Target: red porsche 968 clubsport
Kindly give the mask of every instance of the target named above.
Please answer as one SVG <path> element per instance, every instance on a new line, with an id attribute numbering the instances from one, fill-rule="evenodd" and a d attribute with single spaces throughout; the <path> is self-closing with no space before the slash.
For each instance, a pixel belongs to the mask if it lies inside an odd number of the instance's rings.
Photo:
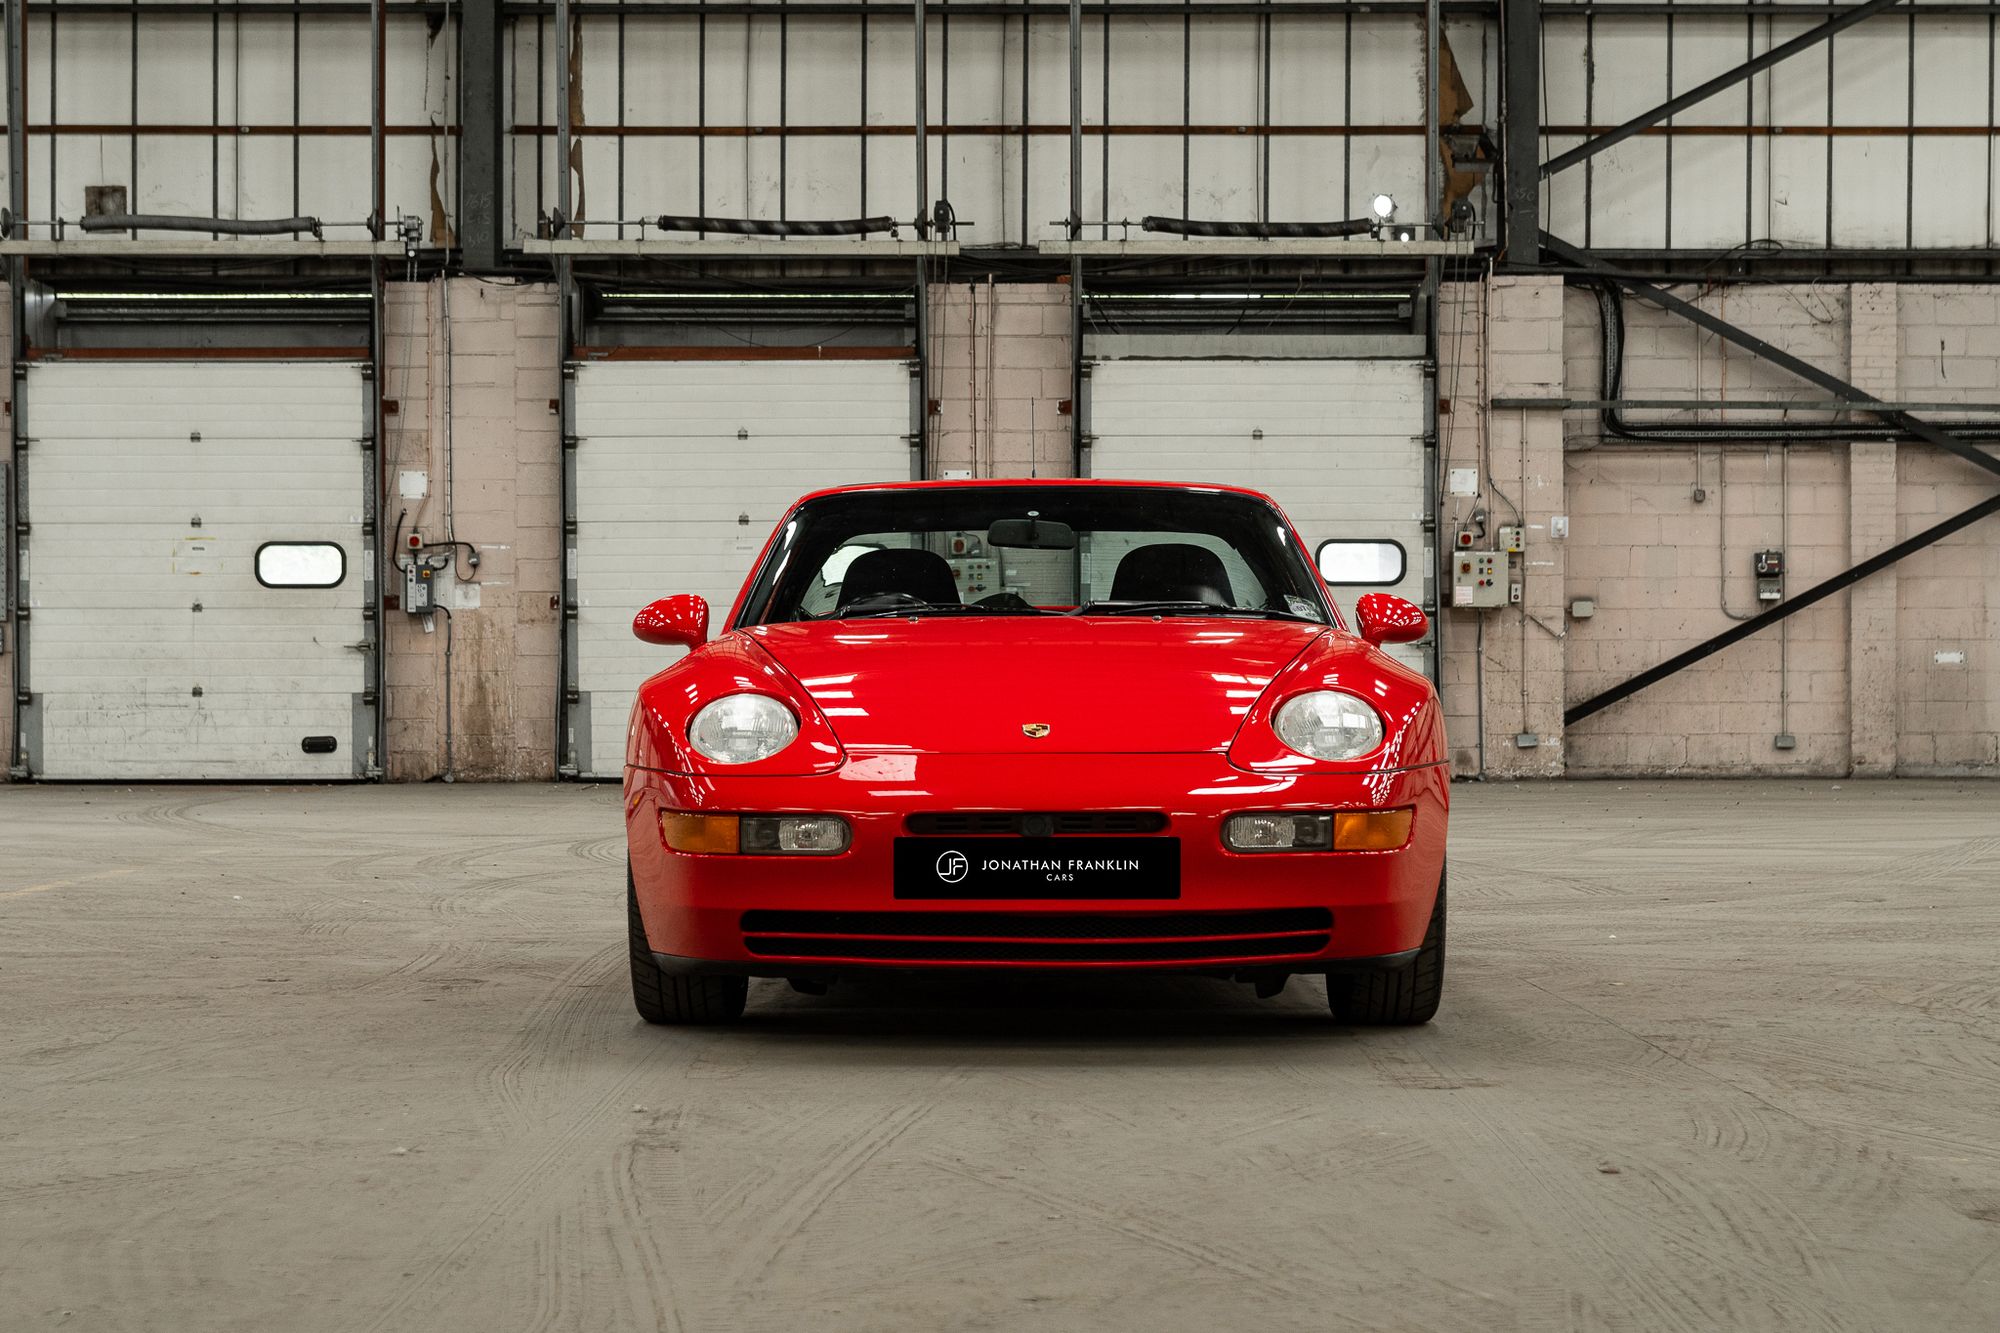
<path id="1" fill-rule="evenodd" d="M 641 686 L 631 715 L 625 773 L 631 973 L 638 1012 L 654 1023 L 726 1022 L 744 1012 L 748 977 L 785 978 L 810 991 L 837 977 L 888 969 L 1179 970 L 1237 978 L 1272 994 L 1293 974 L 1323 974 L 1333 1015 L 1356 1024 L 1422 1024 L 1437 1011 L 1445 963 L 1448 776 L 1440 705 L 1430 682 L 1379 647 L 1423 637 L 1427 618 L 1410 602 L 1380 593 L 1359 597 L 1350 629 L 1285 515 L 1264 495 L 1217 486 L 1081 480 L 891 483 L 809 494 L 782 517 L 714 638 L 703 598 L 673 595 L 644 608 L 633 623 L 641 640 L 691 649 Z"/>

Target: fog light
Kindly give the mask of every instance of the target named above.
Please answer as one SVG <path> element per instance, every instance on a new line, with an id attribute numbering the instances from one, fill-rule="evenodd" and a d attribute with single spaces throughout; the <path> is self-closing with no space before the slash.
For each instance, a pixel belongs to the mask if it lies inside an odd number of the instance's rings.
<path id="1" fill-rule="evenodd" d="M 812 815 L 808 816 L 746 816 L 742 818 L 740 848 L 745 853 L 770 854 L 830 855 L 845 851 L 850 841 L 850 829 L 845 821 L 835 816 Z"/>
<path id="2" fill-rule="evenodd" d="M 662 814 L 663 836 L 668 847 L 675 851 L 701 854 L 832 855 L 847 850 L 852 834 L 845 819 L 824 815 L 746 816 L 667 811 Z"/>
<path id="3" fill-rule="evenodd" d="M 1407 844 L 1413 819 L 1413 809 L 1405 807 L 1373 811 L 1314 812 L 1260 812 L 1232 816 L 1224 823 L 1223 836 L 1227 848 L 1237 852 L 1336 851 L 1392 851 Z"/>
<path id="4" fill-rule="evenodd" d="M 1224 827 L 1224 842 L 1230 849 L 1242 852 L 1327 850 L 1333 846 L 1333 816 L 1326 813 L 1291 813 L 1273 812 L 1236 815 L 1227 820 Z"/>
<path id="5" fill-rule="evenodd" d="M 1399 849 L 1407 843 L 1413 819 L 1412 807 L 1385 810 L 1340 812 L 1334 815 L 1333 846 L 1337 851 L 1379 851 Z"/>
<path id="6" fill-rule="evenodd" d="M 739 849 L 739 821 L 736 815 L 713 815 L 689 812 L 667 811 L 662 814 L 662 832 L 667 846 L 676 852 L 711 854 L 735 854 Z"/>

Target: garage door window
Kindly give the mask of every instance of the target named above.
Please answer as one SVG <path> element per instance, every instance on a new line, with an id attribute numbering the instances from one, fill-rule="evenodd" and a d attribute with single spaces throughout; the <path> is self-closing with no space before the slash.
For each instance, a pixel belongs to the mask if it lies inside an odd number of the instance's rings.
<path id="1" fill-rule="evenodd" d="M 1403 581 L 1406 571 L 1406 553 L 1401 544 L 1393 540 L 1361 540 L 1335 539 L 1324 542 L 1318 549 L 1317 562 L 1322 577 L 1328 584 L 1340 586 L 1393 586 Z"/>
<path id="2" fill-rule="evenodd" d="M 269 588 L 330 588 L 339 585 L 345 577 L 345 552 L 340 545 L 332 543 L 292 542 L 270 542 L 258 547 L 255 559 L 255 571 L 259 584 Z"/>

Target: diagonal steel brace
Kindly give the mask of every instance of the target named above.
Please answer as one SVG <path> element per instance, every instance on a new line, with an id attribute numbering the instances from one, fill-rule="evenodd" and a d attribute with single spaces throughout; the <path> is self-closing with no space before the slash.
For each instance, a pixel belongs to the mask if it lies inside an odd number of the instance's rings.
<path id="1" fill-rule="evenodd" d="M 1904 0 L 1866 0 L 1758 56 L 1561 154 L 1540 166 L 1539 174 L 1542 180 L 1613 146 L 1776 65 L 1806 49 L 1832 38 L 1835 34 L 1900 4 Z"/>
<path id="2" fill-rule="evenodd" d="M 1993 496 L 1891 547 L 1725 631 L 1566 709 L 1564 723 L 1569 726 L 1675 673 L 1816 604 L 1948 536 L 2000 512 L 2000 495 Z"/>
<path id="3" fill-rule="evenodd" d="M 1894 426 L 1994 474 L 2000 476 L 2000 458 L 1975 445 L 1955 437 L 1941 427 L 1894 408 L 1844 380 L 1644 280 L 1617 270 L 1544 231 L 1541 236 L 1542 249 L 1564 263 L 1612 281 L 1641 301 L 1671 312 L 1779 367 Z"/>
<path id="4" fill-rule="evenodd" d="M 1999 476 L 2000 458 L 1926 421 L 1896 409 L 1842 379 L 1642 279 L 1615 270 L 1581 250 L 1544 232 L 1540 239 L 1543 250 L 1564 263 L 1613 282 L 1638 299 L 1679 316 L 1904 431 Z M 1787 599 L 1776 606 L 1566 709 L 1565 726 L 1574 724 L 1722 650 L 1820 602 L 1944 538 L 2000 512 L 2000 495 L 1993 496 Z"/>

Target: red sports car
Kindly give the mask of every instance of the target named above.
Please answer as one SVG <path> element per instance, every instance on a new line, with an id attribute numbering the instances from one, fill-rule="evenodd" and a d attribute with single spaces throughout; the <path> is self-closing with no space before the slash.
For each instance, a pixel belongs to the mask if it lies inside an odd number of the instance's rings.
<path id="1" fill-rule="evenodd" d="M 718 1023 L 743 1013 L 749 977 L 783 978 L 814 994 L 837 976 L 889 969 L 1177 970 L 1233 977 L 1274 995 L 1294 973 L 1324 974 L 1334 1015 L 1361 1024 L 1422 1024 L 1439 1006 L 1445 957 L 1448 776 L 1440 706 L 1429 681 L 1376 646 L 1422 638 L 1428 624 L 1418 607 L 1381 593 L 1360 597 L 1350 631 L 1287 518 L 1262 494 L 1208 486 L 1080 480 L 914 483 L 848 488 L 807 495 L 779 523 L 729 613 L 727 630 L 711 641 L 703 599 L 671 596 L 640 611 L 633 628 L 642 640 L 694 650 L 642 684 L 630 719 L 625 782 L 631 970 L 638 1013 L 653 1023 Z"/>

